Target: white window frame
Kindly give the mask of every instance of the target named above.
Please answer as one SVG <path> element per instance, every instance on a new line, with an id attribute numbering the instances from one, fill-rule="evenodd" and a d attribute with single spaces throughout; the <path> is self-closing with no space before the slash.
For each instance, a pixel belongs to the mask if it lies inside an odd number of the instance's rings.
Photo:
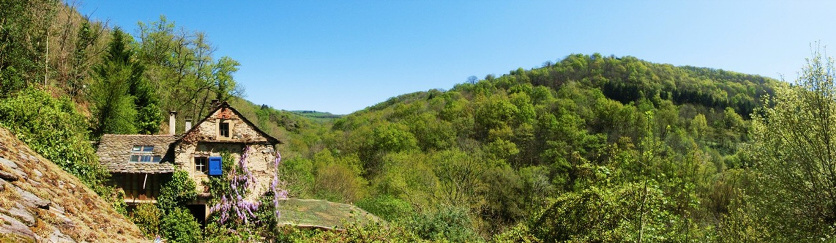
<path id="1" fill-rule="evenodd" d="M 160 155 L 154 155 L 153 151 L 155 146 L 151 145 L 134 145 L 131 149 L 131 153 L 129 161 L 135 163 L 158 163 L 162 160 Z"/>

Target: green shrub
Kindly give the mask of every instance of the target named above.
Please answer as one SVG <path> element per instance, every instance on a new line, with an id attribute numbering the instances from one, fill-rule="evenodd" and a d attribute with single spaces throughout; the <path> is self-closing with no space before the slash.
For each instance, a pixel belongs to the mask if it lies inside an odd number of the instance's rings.
<path id="1" fill-rule="evenodd" d="M 508 228 L 501 232 L 492 236 L 490 242 L 518 242 L 522 243 L 537 242 L 541 242 L 541 240 L 534 236 L 526 223 L 520 223 Z"/>
<path id="2" fill-rule="evenodd" d="M 381 196 L 366 198 L 360 201 L 356 202 L 356 206 L 357 206 L 367 211 L 388 221 L 396 221 L 404 217 L 412 214 L 414 210 L 413 209 L 409 202 L 399 199 L 389 195 L 383 195 Z"/>
<path id="3" fill-rule="evenodd" d="M 161 227 L 162 235 L 170 242 L 198 242 L 202 239 L 200 226 L 192 214 L 186 209 L 178 207 L 175 207 L 164 215 L 161 221 Z"/>
<path id="4" fill-rule="evenodd" d="M 407 225 L 417 236 L 423 239 L 437 241 L 445 240 L 455 242 L 470 242 L 478 240 L 477 235 L 473 230 L 473 225 L 469 216 L 466 208 L 462 208 L 451 206 L 441 206 L 436 210 L 414 214 Z"/>
<path id="5" fill-rule="evenodd" d="M 295 157 L 283 160 L 280 169 L 281 178 L 287 183 L 286 188 L 291 196 L 303 198 L 310 198 L 311 196 L 315 182 L 314 169 L 314 164 L 312 160 L 298 157 Z"/>
<path id="6" fill-rule="evenodd" d="M 179 206 L 185 206 L 197 197 L 196 186 L 194 182 L 186 171 L 180 170 L 176 170 L 170 181 L 166 182 L 160 190 L 160 194 L 157 200 L 158 206 L 164 213 L 168 214 L 168 212 Z"/>
<path id="7" fill-rule="evenodd" d="M 13 97 L 0 101 L 0 124 L 10 130 L 21 140 L 38 153 L 58 165 L 64 170 L 77 177 L 84 183 L 101 195 L 107 195 L 110 191 L 102 186 L 109 174 L 104 167 L 100 165 L 94 149 L 87 140 L 88 124 L 85 117 L 77 111 L 73 102 L 67 98 L 57 99 L 45 91 L 30 88 L 19 92 Z"/>
<path id="8" fill-rule="evenodd" d="M 650 181 L 647 185 L 639 183 L 626 183 L 620 186 L 605 188 L 592 187 L 577 193 L 566 193 L 557 198 L 555 202 L 536 219 L 531 222 L 529 227 L 534 236 L 546 242 L 561 242 L 565 241 L 584 242 L 636 242 L 640 240 L 650 242 L 663 242 L 667 241 L 680 242 L 687 240 L 676 237 L 688 237 L 683 227 L 682 218 L 670 213 L 670 201 L 654 182 Z"/>
<path id="9" fill-rule="evenodd" d="M 108 171 L 98 162 L 98 158 L 93 147 L 88 141 L 88 123 L 85 117 L 76 108 L 74 103 L 66 97 L 60 99 L 54 98 L 46 91 L 30 88 L 21 91 L 9 98 L 0 100 L 0 126 L 7 128 L 28 146 L 43 157 L 53 162 L 67 172 L 80 179 L 84 184 L 109 201 L 116 211 L 125 215 L 125 205 L 122 194 L 117 192 L 114 188 L 105 184 L 110 175 Z"/>
<path id="10" fill-rule="evenodd" d="M 141 204 L 131 213 L 130 218 L 133 223 L 137 225 L 144 234 L 148 237 L 152 237 L 159 234 L 160 219 L 162 216 L 162 212 L 153 204 Z"/>

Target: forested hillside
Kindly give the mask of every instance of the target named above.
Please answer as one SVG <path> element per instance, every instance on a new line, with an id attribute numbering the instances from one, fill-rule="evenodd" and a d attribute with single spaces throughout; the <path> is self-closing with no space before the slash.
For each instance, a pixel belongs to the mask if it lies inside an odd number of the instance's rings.
<path id="1" fill-rule="evenodd" d="M 654 64 L 631 57 L 604 57 L 597 55 L 573 55 L 533 70 L 518 69 L 500 77 L 489 76 L 477 82 L 460 84 L 448 91 L 433 90 L 402 95 L 337 120 L 329 131 L 302 138 L 307 144 L 293 143 L 289 150 L 304 152 L 285 161 L 286 177 L 292 196 L 325 198 L 330 200 L 352 202 L 390 221 L 403 222 L 423 239 L 447 238 L 469 240 L 511 237 L 523 231 L 545 241 L 574 239 L 592 241 L 604 239 L 634 241 L 639 238 L 662 240 L 719 239 L 732 204 L 739 196 L 736 185 L 741 179 L 738 175 L 750 162 L 740 152 L 741 146 L 750 141 L 748 116 L 765 95 L 773 93 L 779 82 L 768 78 L 712 69 Z"/>
<path id="2" fill-rule="evenodd" d="M 469 80 L 448 90 L 432 90 L 401 95 L 346 116 L 283 111 L 244 100 L 242 87 L 233 77 L 240 63 L 229 57 L 215 57 L 205 33 L 180 27 L 165 18 L 141 23 L 133 34 L 86 18 L 61 1 L 0 1 L 0 124 L 41 154 L 111 201 L 114 208 L 127 215 L 118 192 L 104 185 L 109 176 L 99 163 L 90 142 L 107 133 L 157 133 L 168 130 L 162 119 L 170 111 L 179 111 L 178 120 L 203 118 L 213 100 L 227 101 L 261 129 L 283 141 L 281 177 L 290 197 L 352 203 L 386 220 L 383 224 L 358 225 L 347 222 L 346 231 L 311 231 L 279 226 L 269 203 L 260 204 L 253 220 L 230 228 L 210 228 L 201 237 L 192 218 L 172 206 L 189 198 L 184 187 L 171 186 L 171 208 L 148 206 L 128 216 L 150 237 L 156 231 L 175 241 L 410 241 L 586 242 L 735 241 L 754 242 L 831 240 L 836 233 L 836 169 L 836 129 L 836 105 L 833 61 L 815 52 L 793 86 L 769 78 L 715 69 L 654 63 L 631 57 L 574 54 L 531 70 L 517 69 L 503 75 Z"/>

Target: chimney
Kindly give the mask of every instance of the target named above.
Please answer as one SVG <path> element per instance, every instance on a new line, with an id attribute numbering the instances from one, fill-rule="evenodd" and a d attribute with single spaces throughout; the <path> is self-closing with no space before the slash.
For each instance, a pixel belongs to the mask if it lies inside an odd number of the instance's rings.
<path id="1" fill-rule="evenodd" d="M 186 117 L 185 122 L 184 132 L 189 131 L 192 127 L 192 120 L 191 118 L 187 118 Z"/>
<path id="2" fill-rule="evenodd" d="M 170 114 L 169 121 L 169 134 L 171 135 L 175 135 L 176 116 L 177 112 L 175 111 L 170 111 L 169 114 Z"/>

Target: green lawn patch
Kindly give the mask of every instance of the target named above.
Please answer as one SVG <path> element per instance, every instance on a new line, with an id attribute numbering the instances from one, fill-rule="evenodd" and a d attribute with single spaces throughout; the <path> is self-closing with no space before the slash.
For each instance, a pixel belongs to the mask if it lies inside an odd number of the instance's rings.
<path id="1" fill-rule="evenodd" d="M 371 222 L 379 222 L 381 219 L 353 205 L 310 199 L 286 199 L 279 202 L 279 209 L 282 215 L 277 222 L 281 225 L 293 225 L 301 227 L 331 229 L 341 229 L 345 223 L 355 222 L 364 225 Z"/>

